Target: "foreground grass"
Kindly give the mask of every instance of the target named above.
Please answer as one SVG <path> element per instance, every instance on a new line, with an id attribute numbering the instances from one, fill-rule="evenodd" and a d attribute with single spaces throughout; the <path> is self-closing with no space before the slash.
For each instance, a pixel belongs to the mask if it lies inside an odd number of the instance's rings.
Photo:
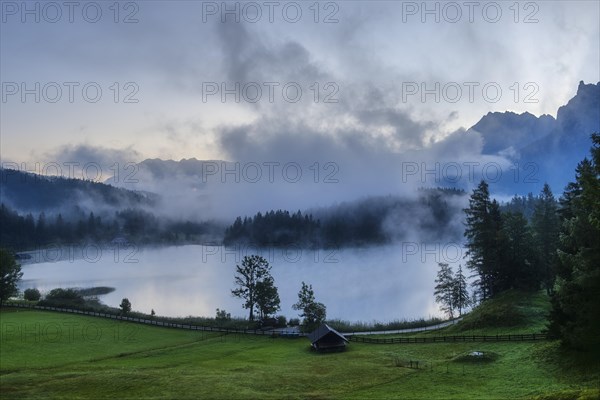
<path id="1" fill-rule="evenodd" d="M 480 343 L 381 345 L 351 343 L 346 353 L 316 354 L 310 351 L 307 339 L 275 339 L 245 335 L 225 335 L 182 331 L 68 314 L 4 309 L 0 311 L 1 328 L 0 386 L 2 399 L 79 398 L 117 398 L 122 399 L 165 398 L 188 399 L 222 398 L 417 399 L 500 399 L 529 398 L 558 399 L 597 398 L 600 381 L 600 368 L 596 360 L 584 355 L 565 352 L 554 342 L 520 343 Z M 466 362 L 460 356 L 475 350 L 495 353 L 495 361 L 486 363 Z M 395 363 L 396 359 L 420 361 L 421 369 L 400 368 Z"/>
<path id="2" fill-rule="evenodd" d="M 439 330 L 400 334 L 387 335 L 383 334 L 371 336 L 384 338 L 401 337 L 414 337 L 451 335 L 499 335 L 533 333 L 541 333 L 547 329 L 547 317 L 550 311 L 550 305 L 549 298 L 543 290 L 532 294 L 512 290 L 501 294 L 495 299 L 490 300 L 464 316 L 461 322 Z"/>

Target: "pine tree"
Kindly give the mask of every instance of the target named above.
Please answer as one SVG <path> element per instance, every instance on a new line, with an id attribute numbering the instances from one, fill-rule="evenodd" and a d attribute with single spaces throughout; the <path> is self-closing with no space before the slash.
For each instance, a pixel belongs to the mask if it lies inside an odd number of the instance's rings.
<path id="1" fill-rule="evenodd" d="M 600 290 L 600 221 L 598 217 L 600 213 L 600 135 L 593 134 L 592 161 L 585 159 L 576 168 L 576 180 L 568 186 L 561 200 L 562 230 L 559 247 L 556 292 L 552 298 L 553 308 L 551 314 L 550 332 L 559 337 L 570 346 L 582 349 L 596 351 L 600 351 L 600 298 L 598 294 Z"/>
<path id="2" fill-rule="evenodd" d="M 63 219 L 62 214 L 59 213 L 56 218 L 56 220 L 54 228 L 54 234 L 57 240 L 65 241 L 66 233 L 65 224 Z"/>
<path id="3" fill-rule="evenodd" d="M 553 194 L 547 182 L 543 188 L 533 214 L 532 219 L 532 226 L 536 251 L 538 257 L 539 271 L 541 275 L 542 282 L 548 294 L 552 293 L 554 282 L 554 266 L 556 263 L 556 250 L 558 246 L 560 223 L 557 211 L 557 204 Z"/>
<path id="4" fill-rule="evenodd" d="M 36 234 L 36 238 L 38 245 L 46 244 L 47 234 L 46 217 L 44 212 L 41 212 L 38 217 L 38 218 L 35 229 Z"/>
<path id="5" fill-rule="evenodd" d="M 529 226 L 523 214 L 519 213 L 509 213 L 504 214 L 503 233 L 502 264 L 504 266 L 500 280 L 499 290 L 507 290 L 513 288 L 517 288 L 527 290 L 535 290 L 539 289 L 541 278 L 539 271 L 537 269 L 537 257 L 533 251 L 534 247 L 533 237 Z"/>
<path id="6" fill-rule="evenodd" d="M 449 316 L 449 318 L 453 318 L 453 311 L 455 307 L 455 291 L 456 293 L 454 278 L 452 268 L 446 263 L 438 263 L 439 268 L 435 282 L 436 284 L 434 292 L 435 300 L 440 306 L 440 310 Z"/>
<path id="7" fill-rule="evenodd" d="M 453 292 L 452 296 L 453 298 L 452 302 L 455 309 L 458 309 L 459 316 L 461 316 L 464 309 L 470 305 L 471 301 L 468 291 L 466 278 L 463 273 L 462 269 L 462 265 L 459 264 L 459 266 L 454 276 L 453 281 Z"/>
<path id="8" fill-rule="evenodd" d="M 505 262 L 505 256 L 507 249 L 507 236 L 504 227 L 504 219 L 501 212 L 499 203 L 495 200 L 492 200 L 489 208 L 489 223 L 486 235 L 489 239 L 487 243 L 486 253 L 487 255 L 487 264 L 486 269 L 490 298 L 507 289 L 504 284 L 507 280 L 506 276 L 510 273 Z"/>
<path id="9" fill-rule="evenodd" d="M 478 279 L 473 283 L 482 300 L 492 297 L 498 292 L 498 277 L 501 267 L 501 245 L 500 240 L 501 236 L 502 220 L 498 203 L 490 200 L 488 184 L 482 180 L 469 199 L 469 208 L 464 209 L 466 216 L 466 228 L 464 234 L 467 240 L 466 246 L 467 250 L 465 257 L 468 257 L 467 266 Z"/>

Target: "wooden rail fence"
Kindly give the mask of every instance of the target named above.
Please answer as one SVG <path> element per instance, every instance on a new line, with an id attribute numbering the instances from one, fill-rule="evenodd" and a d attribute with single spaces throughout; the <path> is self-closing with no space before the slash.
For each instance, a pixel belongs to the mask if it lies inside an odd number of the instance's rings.
<path id="1" fill-rule="evenodd" d="M 515 334 L 493 335 L 466 335 L 444 336 L 420 337 L 377 338 L 359 336 L 351 336 L 348 340 L 355 342 L 377 344 L 397 344 L 420 343 L 443 343 L 466 342 L 516 342 L 527 341 L 546 340 L 548 336 L 544 333 L 536 333 L 532 334 Z"/>
<path id="2" fill-rule="evenodd" d="M 289 337 L 293 338 L 306 336 L 306 333 L 292 332 L 284 330 L 236 329 L 186 324 L 164 321 L 157 319 L 150 319 L 126 316 L 114 314 L 54 307 L 31 305 L 19 303 L 13 303 L 7 302 L 2 306 L 21 308 L 42 310 L 85 315 L 164 327 L 180 329 L 215 332 L 221 332 L 227 334 L 249 334 L 269 336 Z M 488 335 L 466 335 L 444 336 L 420 337 L 376 338 L 355 335 L 347 336 L 348 340 L 352 342 L 375 344 L 398 344 L 421 343 L 443 343 L 466 342 L 518 342 L 527 341 L 546 340 L 548 336 L 544 333 L 528 334 Z"/>
<path id="3" fill-rule="evenodd" d="M 192 324 L 184 324 L 145 318 L 131 317 L 115 314 L 64 308 L 44 306 L 31 305 L 16 303 L 4 303 L 2 307 L 11 307 L 51 311 L 84 315 L 118 320 L 170 328 L 204 331 L 215 332 L 221 332 L 227 334 L 249 334 L 270 336 L 291 337 L 296 337 L 307 336 L 303 333 L 291 332 L 285 330 L 271 329 L 267 330 L 255 329 L 236 329 L 196 325 Z"/>

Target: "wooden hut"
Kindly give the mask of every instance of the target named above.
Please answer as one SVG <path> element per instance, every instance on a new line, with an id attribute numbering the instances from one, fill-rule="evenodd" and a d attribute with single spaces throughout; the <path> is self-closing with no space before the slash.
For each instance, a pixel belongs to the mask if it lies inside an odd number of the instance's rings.
<path id="1" fill-rule="evenodd" d="M 340 333 L 326 324 L 322 324 L 315 330 L 308 335 L 309 340 L 310 340 L 313 348 L 319 351 L 343 351 L 349 341 Z"/>

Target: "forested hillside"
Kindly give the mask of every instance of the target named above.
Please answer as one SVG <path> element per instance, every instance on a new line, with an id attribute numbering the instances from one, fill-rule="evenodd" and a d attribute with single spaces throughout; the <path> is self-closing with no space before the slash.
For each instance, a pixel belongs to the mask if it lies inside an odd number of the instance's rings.
<path id="1" fill-rule="evenodd" d="M 462 234 L 461 211 L 466 199 L 465 191 L 451 189 L 421 189 L 415 198 L 409 198 L 393 196 L 371 197 L 352 202 L 346 202 L 328 207 L 293 213 L 281 210 L 258 213 L 252 217 L 238 217 L 225 233 L 224 241 L 226 245 L 243 242 L 264 246 L 284 246 L 292 244 L 304 246 L 341 247 L 347 246 L 384 244 L 397 240 L 414 239 L 417 235 L 422 241 L 460 240 Z"/>

